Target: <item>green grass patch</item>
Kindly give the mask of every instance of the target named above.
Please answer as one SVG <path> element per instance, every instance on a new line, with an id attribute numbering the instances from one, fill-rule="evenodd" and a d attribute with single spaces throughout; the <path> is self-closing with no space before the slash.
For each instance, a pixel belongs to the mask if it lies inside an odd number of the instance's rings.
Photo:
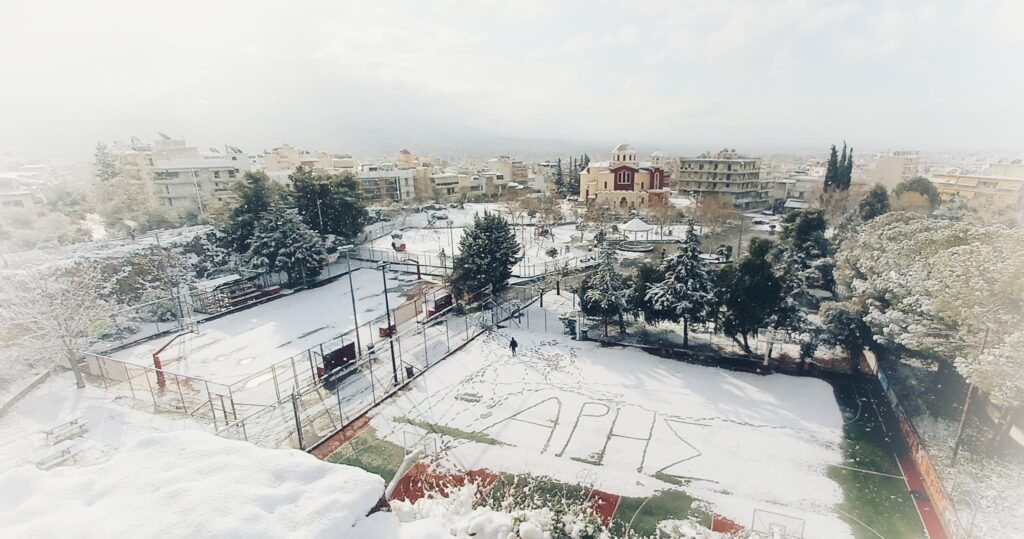
<path id="1" fill-rule="evenodd" d="M 407 424 L 415 426 L 432 433 L 440 434 L 454 438 L 467 440 L 492 445 L 506 445 L 484 433 L 466 431 L 448 426 L 402 417 L 394 417 L 393 421 Z"/>
<path id="2" fill-rule="evenodd" d="M 871 400 L 868 387 L 836 382 L 833 386 L 836 399 L 843 412 L 844 424 L 844 437 L 842 445 L 845 466 L 890 475 L 881 475 L 831 466 L 826 475 L 838 483 L 843 491 L 843 500 L 838 509 L 854 518 L 839 513 L 840 518 L 847 522 L 858 539 L 878 539 L 876 533 L 864 526 L 868 526 L 884 537 L 925 538 L 925 533 L 912 498 L 908 491 L 891 448 L 888 436 L 895 436 L 885 432 Z"/>
<path id="3" fill-rule="evenodd" d="M 379 475 L 387 482 L 391 480 L 400 466 L 405 456 L 405 451 L 401 446 L 378 438 L 374 428 L 368 426 L 347 443 L 327 458 L 327 462 L 355 466 Z"/>
<path id="4" fill-rule="evenodd" d="M 692 519 L 706 527 L 711 526 L 711 514 L 703 508 L 697 499 L 683 492 L 676 490 L 664 490 L 650 497 L 622 497 L 612 523 L 612 532 L 615 537 L 625 536 L 628 530 L 643 536 L 656 536 L 658 522 L 667 519 Z"/>

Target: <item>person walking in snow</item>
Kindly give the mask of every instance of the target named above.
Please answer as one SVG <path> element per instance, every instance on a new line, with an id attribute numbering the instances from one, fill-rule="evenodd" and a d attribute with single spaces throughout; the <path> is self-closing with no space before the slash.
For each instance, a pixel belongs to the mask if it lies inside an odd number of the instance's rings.
<path id="1" fill-rule="evenodd" d="M 511 350 L 513 356 L 517 355 L 516 354 L 516 351 L 518 347 L 518 343 L 513 337 L 510 342 L 509 346 Z"/>

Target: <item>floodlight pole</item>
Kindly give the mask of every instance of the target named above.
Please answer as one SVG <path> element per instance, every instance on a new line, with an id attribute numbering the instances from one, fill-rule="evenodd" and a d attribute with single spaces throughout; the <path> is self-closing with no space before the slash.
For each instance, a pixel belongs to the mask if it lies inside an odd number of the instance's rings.
<path id="1" fill-rule="evenodd" d="M 340 248 L 347 253 L 346 254 L 348 277 L 352 307 L 352 313 L 354 322 L 356 343 L 357 345 L 357 353 L 360 358 L 362 358 L 362 350 L 357 312 L 357 307 L 352 275 L 351 260 L 351 254 L 354 249 L 354 245 L 347 245 Z"/>
<path id="2" fill-rule="evenodd" d="M 380 262 L 377 267 L 381 270 L 384 286 L 384 293 L 386 312 L 388 340 L 390 347 L 391 361 L 393 369 L 393 377 L 394 385 L 397 387 L 399 383 L 396 359 L 395 354 L 390 311 L 388 296 L 388 291 L 386 279 L 386 270 L 389 265 L 389 262 Z"/>

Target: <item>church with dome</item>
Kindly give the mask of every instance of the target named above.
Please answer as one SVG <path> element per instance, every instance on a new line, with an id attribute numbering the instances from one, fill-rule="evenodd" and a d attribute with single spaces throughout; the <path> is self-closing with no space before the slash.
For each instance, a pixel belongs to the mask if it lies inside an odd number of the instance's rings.
<path id="1" fill-rule="evenodd" d="M 588 204 L 606 205 L 623 209 L 634 209 L 651 207 L 667 204 L 669 193 L 669 174 L 664 168 L 662 155 L 656 151 L 649 156 L 650 161 L 640 162 L 637 157 L 637 152 L 627 144 L 621 144 L 612 149 L 609 161 L 591 162 L 580 174 L 580 194 Z"/>

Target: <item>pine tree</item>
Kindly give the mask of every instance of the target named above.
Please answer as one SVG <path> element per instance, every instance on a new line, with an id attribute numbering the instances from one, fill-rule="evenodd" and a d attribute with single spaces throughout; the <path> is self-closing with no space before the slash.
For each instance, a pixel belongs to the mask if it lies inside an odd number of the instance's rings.
<path id="1" fill-rule="evenodd" d="M 587 315 L 595 314 L 601 317 L 604 325 L 604 336 L 608 337 L 608 323 L 611 318 L 618 317 L 621 332 L 625 332 L 623 316 L 628 306 L 628 296 L 622 275 L 615 268 L 616 257 L 613 250 L 608 247 L 601 247 L 598 254 L 598 262 L 596 271 L 587 279 L 587 285 L 581 307 Z"/>
<path id="2" fill-rule="evenodd" d="M 748 337 L 761 329 L 775 325 L 777 317 L 788 312 L 784 285 L 774 272 L 768 257 L 772 242 L 755 237 L 750 244 L 748 252 L 738 263 L 724 268 L 718 273 L 721 305 L 721 318 L 722 328 L 726 335 L 739 344 L 747 354 L 751 354 Z"/>
<path id="3" fill-rule="evenodd" d="M 715 291 L 713 279 L 700 257 L 700 239 L 695 230 L 694 222 L 690 220 L 686 238 L 681 248 L 663 261 L 661 269 L 665 276 L 664 280 L 652 286 L 647 293 L 647 297 L 657 309 L 671 312 L 676 320 L 683 320 L 683 345 L 688 347 L 689 324 L 707 320 L 715 301 Z"/>
<path id="4" fill-rule="evenodd" d="M 556 166 L 554 181 L 555 189 L 556 193 L 562 194 L 566 194 L 566 183 L 562 167 L 562 161 L 560 157 L 557 161 Z"/>
<path id="5" fill-rule="evenodd" d="M 254 228 L 248 256 L 250 266 L 259 271 L 286 272 L 290 285 L 304 284 L 317 277 L 326 265 L 326 249 L 320 236 L 303 222 L 295 210 L 276 207 L 261 215 Z"/>
<path id="6" fill-rule="evenodd" d="M 362 191 L 354 177 L 350 174 L 336 175 L 320 174 L 298 169 L 290 176 L 291 182 L 293 204 L 304 222 L 323 236 L 333 235 L 345 242 L 351 242 L 361 231 L 367 220 L 368 213 L 363 203 Z"/>
<path id="7" fill-rule="evenodd" d="M 246 172 L 241 182 L 235 182 L 232 187 L 238 198 L 234 206 L 230 209 L 223 227 L 223 232 L 226 240 L 234 252 L 241 254 L 249 252 L 256 225 L 263 215 L 279 204 L 279 188 L 264 172 Z"/>
<path id="8" fill-rule="evenodd" d="M 869 221 L 890 211 L 890 202 L 887 190 L 882 184 L 876 184 L 860 202 L 858 207 L 860 218 L 864 221 Z"/>
<path id="9" fill-rule="evenodd" d="M 670 310 L 657 308 L 652 300 L 648 299 L 648 292 L 653 285 L 661 282 L 665 279 L 665 275 L 660 266 L 652 263 L 642 263 L 628 279 L 627 285 L 630 290 L 630 300 L 629 311 L 643 316 L 644 321 L 649 324 L 653 324 L 663 321 L 676 320 L 674 312 Z"/>
<path id="10" fill-rule="evenodd" d="M 498 292 L 506 286 L 512 274 L 512 268 L 519 259 L 520 246 L 510 225 L 501 215 L 485 211 L 482 215 L 475 215 L 473 225 L 466 229 L 459 243 L 459 254 L 454 257 L 451 281 L 452 289 L 456 296 L 461 296 L 476 293 L 489 286 L 493 292 Z"/>
<path id="11" fill-rule="evenodd" d="M 116 163 L 108 150 L 108 148 L 103 142 L 98 142 L 94 156 L 94 165 L 95 177 L 101 182 L 106 182 L 112 179 L 118 175 L 118 168 Z"/>
<path id="12" fill-rule="evenodd" d="M 838 189 L 839 180 L 838 173 L 838 155 L 835 145 L 832 145 L 824 179 L 824 188 L 826 192 Z"/>

